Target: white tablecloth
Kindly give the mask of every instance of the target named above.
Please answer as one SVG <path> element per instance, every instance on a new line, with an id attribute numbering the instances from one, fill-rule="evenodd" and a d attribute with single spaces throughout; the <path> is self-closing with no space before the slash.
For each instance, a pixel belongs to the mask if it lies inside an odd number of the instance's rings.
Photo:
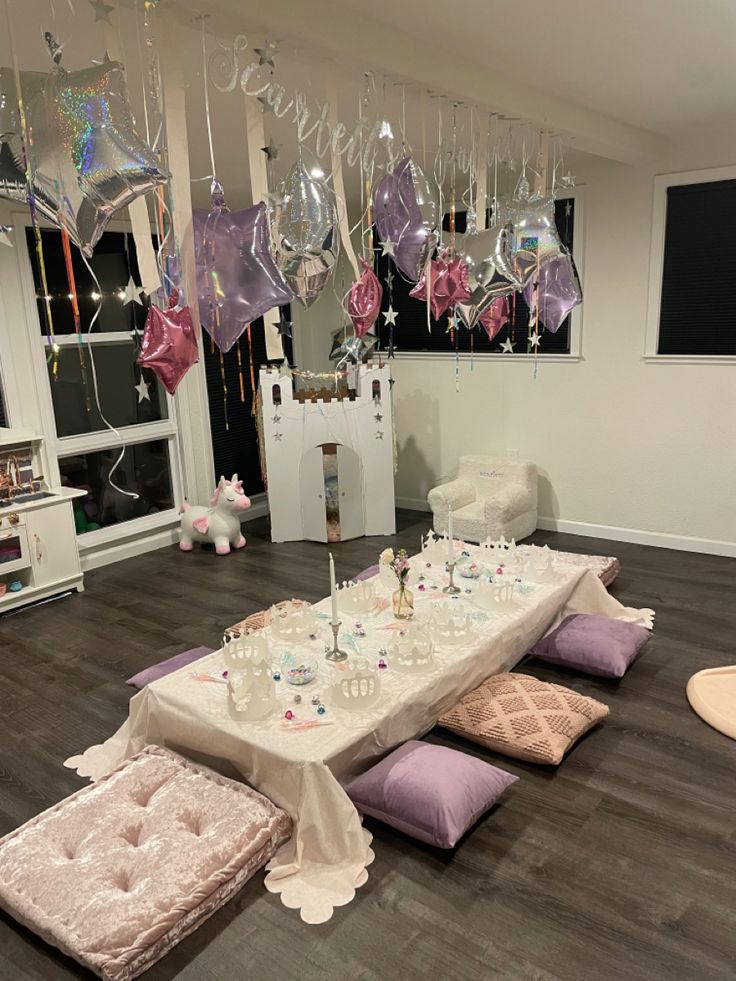
<path id="1" fill-rule="evenodd" d="M 455 599 L 440 593 L 447 579 L 438 561 L 428 568 L 423 557 L 413 560 L 415 573 L 425 574 L 424 592 L 414 587 L 416 619 L 420 621 L 437 601 L 474 616 L 474 637 L 467 646 L 439 648 L 433 668 L 422 676 L 402 674 L 389 668 L 381 671 L 381 699 L 373 709 L 357 713 L 331 706 L 328 685 L 339 669 L 324 661 L 324 644 L 330 635 L 327 623 L 328 600 L 315 607 L 323 616 L 318 640 L 299 650 L 299 659 L 319 665 L 317 679 L 300 690 L 282 681 L 277 684 L 280 707 L 266 723 L 237 723 L 228 717 L 226 685 L 194 680 L 192 665 L 150 684 L 131 700 L 128 720 L 113 737 L 65 763 L 95 780 L 149 743 L 166 746 L 198 760 L 232 764 L 248 782 L 286 810 L 294 821 L 294 835 L 270 863 L 265 885 L 289 908 L 299 909 L 306 923 L 323 923 L 331 917 L 334 907 L 348 903 L 368 877 L 367 866 L 372 862 L 371 837 L 341 785 L 391 749 L 428 731 L 443 712 L 492 674 L 511 669 L 536 640 L 571 612 L 595 613 L 651 626 L 651 611 L 626 609 L 611 596 L 591 571 L 559 564 L 554 583 L 530 587 L 509 613 L 489 615 L 481 612 L 465 589 L 473 589 L 472 581 L 458 579 L 464 591 Z M 375 661 L 390 642 L 396 622 L 386 604 L 381 612 L 360 618 L 367 636 L 354 634 L 355 619 L 344 615 L 341 644 Z M 319 718 L 310 700 L 316 691 L 327 707 L 320 726 L 299 731 L 288 728 L 283 712 L 292 708 L 298 720 Z M 225 669 L 221 650 L 196 663 L 196 672 L 220 673 Z M 285 645 L 275 642 L 270 644 L 276 668 Z M 391 593 L 375 579 L 380 595 L 386 601 Z M 294 705 L 295 692 L 302 693 L 302 703 Z"/>

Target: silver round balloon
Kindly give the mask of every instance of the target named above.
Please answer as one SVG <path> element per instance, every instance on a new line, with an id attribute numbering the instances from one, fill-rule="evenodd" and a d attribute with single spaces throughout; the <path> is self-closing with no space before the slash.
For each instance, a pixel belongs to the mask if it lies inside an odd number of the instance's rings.
<path id="1" fill-rule="evenodd" d="M 114 213 L 168 179 L 152 150 L 136 133 L 129 103 L 122 64 L 106 59 L 101 63 L 77 72 L 67 72 L 59 68 L 44 77 L 40 85 L 38 73 L 21 73 L 21 88 L 27 126 L 33 135 L 30 157 L 31 184 L 34 206 L 58 226 L 63 227 L 85 255 L 90 256 Z M 17 105 L 10 111 L 11 137 L 3 136 L 3 155 L 7 145 L 16 169 L 22 160 L 22 135 Z M 3 77 L 0 92 L 13 99 L 16 93 L 14 72 L 2 68 Z M 7 174 L 6 187 L 11 190 L 11 178 Z M 13 88 L 5 88 L 9 78 Z M 17 197 L 17 187 L 10 192 Z"/>
<path id="2" fill-rule="evenodd" d="M 457 250 L 468 269 L 469 300 L 456 304 L 458 315 L 468 329 L 473 329 L 484 310 L 498 297 L 508 295 L 521 288 L 523 282 L 515 270 L 511 250 L 512 227 L 510 223 L 494 225 L 483 231 L 464 235 L 457 245 Z"/>
<path id="3" fill-rule="evenodd" d="M 339 254 L 338 217 L 333 195 L 322 178 L 312 176 L 302 163 L 298 161 L 287 175 L 274 209 L 273 233 L 277 265 L 294 295 L 305 307 L 309 307 L 319 296 L 334 272 Z"/>

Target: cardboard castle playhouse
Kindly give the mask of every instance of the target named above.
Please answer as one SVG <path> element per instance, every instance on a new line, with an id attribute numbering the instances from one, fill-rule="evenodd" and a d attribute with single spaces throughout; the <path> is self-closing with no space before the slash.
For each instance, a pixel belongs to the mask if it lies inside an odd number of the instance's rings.
<path id="1" fill-rule="evenodd" d="M 351 373 L 352 387 L 343 391 L 295 392 L 291 378 L 274 369 L 261 368 L 260 381 L 263 444 L 273 542 L 307 539 L 326 542 L 352 539 L 365 535 L 389 535 L 395 533 L 394 466 L 392 403 L 388 367 L 368 364 Z"/>

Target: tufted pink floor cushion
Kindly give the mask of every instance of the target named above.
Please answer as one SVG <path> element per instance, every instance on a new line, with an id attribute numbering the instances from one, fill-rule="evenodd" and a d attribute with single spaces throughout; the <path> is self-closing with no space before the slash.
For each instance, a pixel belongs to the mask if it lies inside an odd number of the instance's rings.
<path id="1" fill-rule="evenodd" d="M 141 974 L 210 916 L 255 874 L 290 835 L 291 823 L 287 815 L 259 793 L 159 747 L 149 747 L 105 777 L 50 808 L 0 840 L 0 906 L 20 922 L 106 980 L 125 981 Z"/>

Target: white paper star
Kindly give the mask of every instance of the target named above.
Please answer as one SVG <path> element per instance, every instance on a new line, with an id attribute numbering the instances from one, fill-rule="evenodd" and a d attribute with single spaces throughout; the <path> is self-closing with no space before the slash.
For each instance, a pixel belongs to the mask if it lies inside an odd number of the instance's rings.
<path id="1" fill-rule="evenodd" d="M 529 343 L 531 348 L 538 348 L 541 340 L 541 335 L 536 333 L 531 335 L 529 339 Z"/>
<path id="2" fill-rule="evenodd" d="M 375 438 L 378 439 L 383 439 L 383 431 L 378 431 L 376 434 Z"/>
<path id="3" fill-rule="evenodd" d="M 388 238 L 381 243 L 382 256 L 394 256 L 397 243 Z"/>
<path id="4" fill-rule="evenodd" d="M 374 417 L 376 422 L 381 422 L 383 417 L 381 413 L 379 412 Z"/>
<path id="5" fill-rule="evenodd" d="M 254 52 L 259 58 L 259 67 L 266 66 L 275 67 L 273 57 L 278 48 L 278 42 L 267 40 L 262 48 L 255 48 Z"/>
<path id="6" fill-rule="evenodd" d="M 268 145 L 261 148 L 262 152 L 266 153 L 267 160 L 271 161 L 278 159 L 280 146 L 274 143 L 272 138 L 270 138 Z"/>
<path id="7" fill-rule="evenodd" d="M 384 326 L 390 325 L 395 326 L 396 324 L 397 312 L 393 310 L 392 306 L 389 305 L 388 309 L 383 312 L 384 322 Z"/>
<path id="8" fill-rule="evenodd" d="M 139 384 L 133 386 L 138 393 L 138 403 L 140 404 L 144 399 L 150 401 L 150 394 L 148 390 L 149 387 L 141 374 Z"/>
<path id="9" fill-rule="evenodd" d="M 114 9 L 112 5 L 105 3 L 104 0 L 89 0 L 90 5 L 95 12 L 95 23 L 100 21 L 111 24 L 110 15 Z"/>
<path id="10" fill-rule="evenodd" d="M 514 349 L 514 345 L 508 337 L 502 344 L 500 349 L 502 353 L 513 353 Z"/>
<path id="11" fill-rule="evenodd" d="M 131 276 L 121 298 L 124 305 L 133 302 L 143 306 L 142 301 L 140 298 L 140 294 L 144 292 L 143 288 L 136 285 L 131 274 Z"/>
<path id="12" fill-rule="evenodd" d="M 280 441 L 282 440 L 283 434 L 278 432 L 274 434 L 274 436 L 275 440 Z"/>

